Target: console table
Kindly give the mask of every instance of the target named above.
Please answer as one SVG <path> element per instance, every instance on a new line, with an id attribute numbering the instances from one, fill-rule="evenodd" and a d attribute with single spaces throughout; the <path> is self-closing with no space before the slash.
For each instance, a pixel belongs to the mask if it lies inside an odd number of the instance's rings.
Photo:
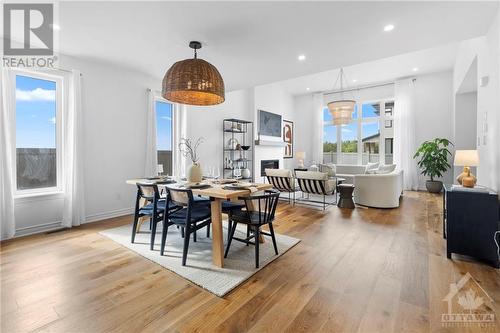
<path id="1" fill-rule="evenodd" d="M 443 237 L 446 238 L 447 246 L 447 258 L 451 258 L 452 253 L 470 256 L 488 263 L 497 268 L 500 268 L 500 260 L 498 256 L 498 249 L 494 241 L 495 232 L 500 230 L 498 193 L 488 190 L 483 192 L 465 189 L 455 188 L 451 185 L 446 184 L 442 186 L 444 190 L 443 201 Z M 497 233 L 497 240 L 500 241 L 500 237 Z"/>

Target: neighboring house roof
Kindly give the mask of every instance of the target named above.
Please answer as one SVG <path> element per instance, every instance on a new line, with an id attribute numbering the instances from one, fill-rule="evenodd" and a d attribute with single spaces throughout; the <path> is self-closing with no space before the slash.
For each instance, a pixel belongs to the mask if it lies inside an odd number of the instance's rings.
<path id="1" fill-rule="evenodd" d="M 372 139 L 377 138 L 380 136 L 380 132 L 379 132 L 375 134 L 364 138 L 362 138 L 362 142 L 364 142 Z"/>

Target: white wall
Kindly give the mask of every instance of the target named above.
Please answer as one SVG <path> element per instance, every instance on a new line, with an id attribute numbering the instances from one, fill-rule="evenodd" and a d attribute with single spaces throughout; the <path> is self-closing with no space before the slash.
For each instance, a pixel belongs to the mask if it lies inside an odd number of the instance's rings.
<path id="1" fill-rule="evenodd" d="M 83 77 L 83 93 L 82 100 L 84 113 L 83 118 L 84 126 L 85 193 L 87 221 L 94 221 L 106 218 L 130 213 L 135 201 L 135 189 L 130 185 L 125 184 L 126 179 L 143 176 L 145 165 L 146 124 L 147 88 L 160 89 L 161 79 L 155 78 L 124 68 L 117 67 L 110 64 L 79 60 L 75 58 L 62 56 L 60 62 L 60 67 L 81 70 Z M 16 200 L 16 227 L 18 235 L 42 231 L 60 226 L 63 200 L 61 195 Z"/>
<path id="2" fill-rule="evenodd" d="M 416 139 L 416 144 L 419 145 L 424 141 L 436 138 L 446 138 L 454 142 L 453 131 L 453 89 L 452 72 L 450 71 L 418 76 L 415 86 L 416 112 L 416 125 L 415 129 Z M 449 170 L 443 177 L 443 181 L 447 183 L 452 182 L 453 176 L 453 170 Z M 420 188 L 425 190 L 425 178 L 421 176 L 419 179 Z M 449 161 L 451 165 L 453 161 L 451 157 Z"/>
<path id="3" fill-rule="evenodd" d="M 477 58 L 477 73 L 478 77 L 477 96 L 477 135 L 476 142 L 480 160 L 480 165 L 477 169 L 478 184 L 483 185 L 498 190 L 500 187 L 500 179 L 499 175 L 500 161 L 499 139 L 498 132 L 500 128 L 499 105 L 499 95 L 500 40 L 499 13 L 486 36 L 465 41 L 461 43 L 458 53 L 454 68 L 453 91 L 457 92 L 466 76 L 468 70 L 473 61 Z M 481 86 L 480 81 L 487 76 L 489 83 L 485 86 Z M 456 135 L 460 135 L 457 131 Z"/>
<path id="4" fill-rule="evenodd" d="M 222 152 L 223 146 L 223 134 L 222 129 L 224 119 L 233 118 L 250 121 L 254 121 L 252 112 L 254 95 L 253 89 L 245 89 L 226 93 L 226 98 L 224 103 L 219 105 L 206 107 L 192 106 L 187 106 L 186 110 L 187 122 L 187 137 L 193 139 L 200 137 L 204 137 L 204 143 L 200 146 L 199 153 L 201 166 L 205 171 L 209 167 L 218 167 L 220 170 L 223 166 Z"/>

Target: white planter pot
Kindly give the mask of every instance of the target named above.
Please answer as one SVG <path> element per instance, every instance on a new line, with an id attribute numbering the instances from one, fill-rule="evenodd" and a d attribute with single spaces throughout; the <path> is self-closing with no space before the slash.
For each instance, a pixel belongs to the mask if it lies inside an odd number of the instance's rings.
<path id="1" fill-rule="evenodd" d="M 202 180 L 202 171 L 201 166 L 197 163 L 198 164 L 193 164 L 188 168 L 187 175 L 187 181 L 190 182 L 201 182 Z"/>
<path id="2" fill-rule="evenodd" d="M 250 178 L 251 174 L 249 169 L 247 168 L 246 168 L 242 170 L 241 174 L 243 178 Z"/>

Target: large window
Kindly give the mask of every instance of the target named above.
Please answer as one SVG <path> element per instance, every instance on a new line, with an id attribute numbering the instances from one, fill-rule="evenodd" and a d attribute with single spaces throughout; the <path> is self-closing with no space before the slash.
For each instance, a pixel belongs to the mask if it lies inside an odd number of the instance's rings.
<path id="1" fill-rule="evenodd" d="M 163 174 L 168 175 L 172 175 L 172 143 L 173 137 L 172 133 L 173 115 L 173 105 L 163 100 L 156 100 L 155 104 L 157 123 L 156 121 L 157 138 L 158 164 L 163 166 Z"/>
<path id="2" fill-rule="evenodd" d="M 323 112 L 324 128 L 323 155 L 323 163 L 351 164 L 366 164 L 369 162 L 377 162 L 382 161 L 386 164 L 392 164 L 393 140 L 393 123 L 394 101 L 378 101 L 380 102 L 360 103 L 356 104 L 352 119 L 349 124 L 341 125 L 333 125 L 331 116 L 326 107 Z"/>
<path id="3" fill-rule="evenodd" d="M 15 96 L 15 140 L 16 156 L 15 161 L 16 165 L 14 169 L 17 189 L 18 194 L 36 193 L 62 190 L 61 182 L 62 178 L 61 125 L 62 112 L 61 107 L 62 103 L 61 92 L 62 88 L 60 79 L 40 74 L 30 74 L 20 73 L 15 76 L 16 91 Z"/>

